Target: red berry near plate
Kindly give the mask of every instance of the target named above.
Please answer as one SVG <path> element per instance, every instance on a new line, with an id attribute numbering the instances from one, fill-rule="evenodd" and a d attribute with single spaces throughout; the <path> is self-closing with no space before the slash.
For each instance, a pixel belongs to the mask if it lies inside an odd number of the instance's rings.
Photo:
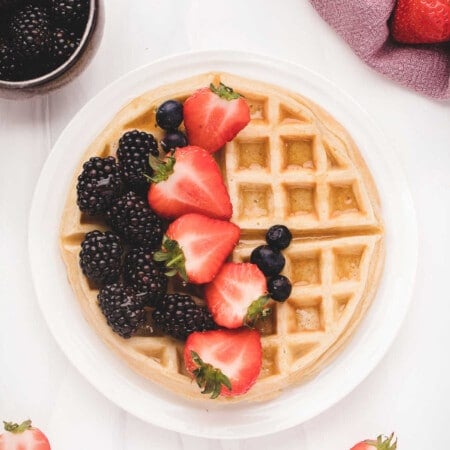
<path id="1" fill-rule="evenodd" d="M 0 435 L 0 450 L 49 450 L 51 449 L 49 441 L 43 432 L 39 429 L 32 426 L 31 420 L 27 420 L 20 424 L 9 422 L 4 422 L 4 433 Z"/>
<path id="2" fill-rule="evenodd" d="M 203 332 L 194 332 L 187 339 L 184 350 L 184 358 L 186 369 L 193 375 L 204 394 L 211 394 L 211 398 L 215 398 L 220 395 L 230 397 L 244 394 L 253 386 L 260 373 L 262 362 L 262 352 L 261 341 L 259 332 L 251 329 L 242 328 L 235 330 L 215 330 Z"/>
<path id="3" fill-rule="evenodd" d="M 227 328 L 236 328 L 246 325 L 253 326 L 258 319 L 267 316 L 271 311 L 266 306 L 270 298 L 267 292 L 267 288 L 266 279 L 264 275 L 255 264 L 247 263 L 225 263 L 214 280 L 205 287 L 205 297 L 207 305 L 216 323 Z"/>
<path id="4" fill-rule="evenodd" d="M 250 110 L 248 104 L 242 96 L 229 87 L 220 82 L 218 88 L 211 83 L 210 87 L 200 89 L 193 93 L 184 103 L 184 122 L 187 133 L 189 144 L 199 146 L 212 153 L 220 149 L 226 143 L 230 141 L 247 125 L 250 120 Z"/>
<path id="5" fill-rule="evenodd" d="M 162 244 L 162 250 L 155 253 L 154 259 L 165 263 L 167 270 L 166 275 L 171 276 L 178 274 L 186 281 L 196 284 L 209 283 L 216 275 L 225 261 L 236 245 L 240 236 L 240 228 L 230 222 L 211 218 L 198 214 L 186 214 L 173 221 L 168 228 Z"/>
<path id="6" fill-rule="evenodd" d="M 365 440 L 358 443 L 349 450 L 397 450 L 397 439 L 394 440 L 394 435 L 393 433 L 388 437 L 382 436 L 378 436 L 376 440 Z"/>
<path id="7" fill-rule="evenodd" d="M 400 43 L 415 44 L 438 43 L 450 41 L 450 0 L 398 0 L 394 12 L 391 26 L 391 30 L 393 38 Z"/>
<path id="8" fill-rule="evenodd" d="M 202 214 L 216 219 L 229 220 L 232 215 L 232 207 L 229 195 L 219 167 L 213 157 L 204 149 L 194 146 L 188 146 L 177 149 L 172 155 L 168 155 L 163 161 L 151 157 L 151 165 L 154 172 L 148 194 L 148 201 L 152 209 L 160 216 L 171 219 L 190 213 Z"/>

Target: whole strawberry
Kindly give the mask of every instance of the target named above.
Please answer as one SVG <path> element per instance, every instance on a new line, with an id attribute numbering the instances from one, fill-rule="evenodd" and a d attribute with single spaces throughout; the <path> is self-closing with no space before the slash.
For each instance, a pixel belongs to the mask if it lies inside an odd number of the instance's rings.
<path id="1" fill-rule="evenodd" d="M 450 41 L 450 0 L 398 0 L 394 11 L 391 28 L 393 38 L 400 43 L 417 44 L 438 43 Z"/>
<path id="2" fill-rule="evenodd" d="M 349 450 L 397 450 L 397 439 L 394 440 L 394 435 L 393 433 L 388 437 L 382 436 L 378 436 L 376 440 L 365 440 L 358 443 Z"/>
<path id="3" fill-rule="evenodd" d="M 9 422 L 4 422 L 4 426 L 5 432 L 0 435 L 0 450 L 50 450 L 51 448 L 48 440 L 42 431 L 37 428 L 32 426 L 31 420 L 27 420 L 20 424 Z"/>

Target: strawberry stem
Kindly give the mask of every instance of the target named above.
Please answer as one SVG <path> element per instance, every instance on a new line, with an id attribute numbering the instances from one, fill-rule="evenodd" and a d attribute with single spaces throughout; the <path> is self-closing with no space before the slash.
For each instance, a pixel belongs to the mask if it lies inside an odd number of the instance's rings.
<path id="1" fill-rule="evenodd" d="M 165 274 L 170 277 L 179 274 L 184 281 L 188 281 L 185 265 L 185 257 L 182 249 L 176 240 L 173 240 L 164 235 L 162 243 L 162 250 L 158 251 L 154 253 L 153 259 L 158 262 L 164 262 L 165 267 L 169 269 Z"/>
<path id="2" fill-rule="evenodd" d="M 218 87 L 215 87 L 213 83 L 211 83 L 210 86 L 210 90 L 221 98 L 229 101 L 237 99 L 241 97 L 242 97 L 242 95 L 236 92 L 231 88 L 222 83 L 220 83 Z"/>
<path id="3" fill-rule="evenodd" d="M 191 351 L 191 358 L 198 367 L 193 372 L 196 380 L 199 387 L 203 388 L 201 394 L 211 394 L 210 398 L 213 399 L 217 398 L 220 394 L 222 386 L 227 387 L 230 391 L 232 388 L 231 383 L 228 377 L 222 373 L 220 369 L 213 367 L 210 363 L 205 363 L 195 351 Z"/>
<path id="4" fill-rule="evenodd" d="M 260 319 L 260 318 L 264 318 L 271 314 L 271 308 L 265 308 L 265 306 L 270 299 L 270 295 L 266 294 L 253 301 L 248 308 L 246 316 L 244 318 L 244 324 L 252 329 L 255 325 L 256 321 Z"/>
<path id="5" fill-rule="evenodd" d="M 31 428 L 32 421 L 30 420 L 26 420 L 20 424 L 9 422 L 3 421 L 5 431 L 11 432 L 12 433 L 19 434 L 24 432 Z"/>

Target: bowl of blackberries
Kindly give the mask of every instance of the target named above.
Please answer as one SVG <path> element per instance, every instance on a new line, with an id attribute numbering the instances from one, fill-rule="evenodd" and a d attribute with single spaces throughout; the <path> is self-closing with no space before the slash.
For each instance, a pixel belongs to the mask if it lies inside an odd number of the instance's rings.
<path id="1" fill-rule="evenodd" d="M 45 93 L 65 84 L 79 74 L 91 59 L 98 46 L 102 32 L 102 0 L 0 0 L 0 96 L 8 98 L 28 97 L 36 94 Z"/>

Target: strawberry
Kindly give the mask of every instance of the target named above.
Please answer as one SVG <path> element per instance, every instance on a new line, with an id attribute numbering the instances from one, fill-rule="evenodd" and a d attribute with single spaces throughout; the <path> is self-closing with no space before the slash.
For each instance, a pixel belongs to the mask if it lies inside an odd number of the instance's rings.
<path id="1" fill-rule="evenodd" d="M 240 238 L 240 228 L 231 222 L 214 219 L 198 214 L 186 214 L 173 221 L 169 226 L 163 239 L 162 250 L 155 253 L 153 258 L 157 261 L 162 261 L 169 270 L 165 275 L 172 276 L 177 273 L 186 281 L 196 284 L 208 283 L 213 279 Z"/>
<path id="2" fill-rule="evenodd" d="M 251 263 L 226 263 L 222 267 L 212 282 L 205 287 L 205 296 L 206 302 L 215 322 L 219 325 L 229 328 L 237 328 L 244 325 L 253 326 L 256 320 L 269 314 L 271 309 L 264 307 L 271 297 L 267 293 L 267 288 L 266 279 L 264 275 L 256 265 Z"/>
<path id="3" fill-rule="evenodd" d="M 378 436 L 376 440 L 365 440 L 358 443 L 349 450 L 397 450 L 397 438 L 393 442 L 394 436 L 393 432 L 389 437 Z"/>
<path id="4" fill-rule="evenodd" d="M 445 42 L 450 40 L 450 0 L 398 0 L 393 15 L 391 27 L 392 34 L 395 40 L 402 43 L 416 44 L 435 43 Z"/>
<path id="5" fill-rule="evenodd" d="M 184 122 L 188 138 L 189 145 L 197 145 L 212 153 L 220 149 L 225 143 L 230 141 L 247 125 L 250 120 L 250 110 L 248 104 L 241 95 L 235 92 L 230 88 L 221 83 L 217 88 L 211 83 L 209 87 L 199 89 L 186 99 L 184 106 Z"/>
<path id="6" fill-rule="evenodd" d="M 262 351 L 260 335 L 256 330 L 242 328 L 235 330 L 228 330 L 222 329 L 203 332 L 194 332 L 188 336 L 184 350 L 184 359 L 186 368 L 195 378 L 199 387 L 203 388 L 202 394 L 211 394 L 211 398 L 215 398 L 219 395 L 230 397 L 243 394 L 251 388 L 259 375 L 262 364 Z"/>
<path id="7" fill-rule="evenodd" d="M 20 424 L 8 422 L 4 422 L 4 426 L 5 432 L 0 435 L 0 450 L 50 450 L 51 448 L 48 440 L 42 431 L 37 428 L 33 427 L 31 421 L 27 420 Z"/>
<path id="8" fill-rule="evenodd" d="M 219 167 L 211 155 L 200 147 L 190 146 L 177 149 L 163 161 L 150 156 L 150 160 L 154 173 L 148 193 L 148 202 L 152 209 L 160 216 L 171 219 L 189 213 L 197 213 L 206 215 L 214 218 L 226 220 L 230 219 L 232 214 L 232 205 Z"/>

